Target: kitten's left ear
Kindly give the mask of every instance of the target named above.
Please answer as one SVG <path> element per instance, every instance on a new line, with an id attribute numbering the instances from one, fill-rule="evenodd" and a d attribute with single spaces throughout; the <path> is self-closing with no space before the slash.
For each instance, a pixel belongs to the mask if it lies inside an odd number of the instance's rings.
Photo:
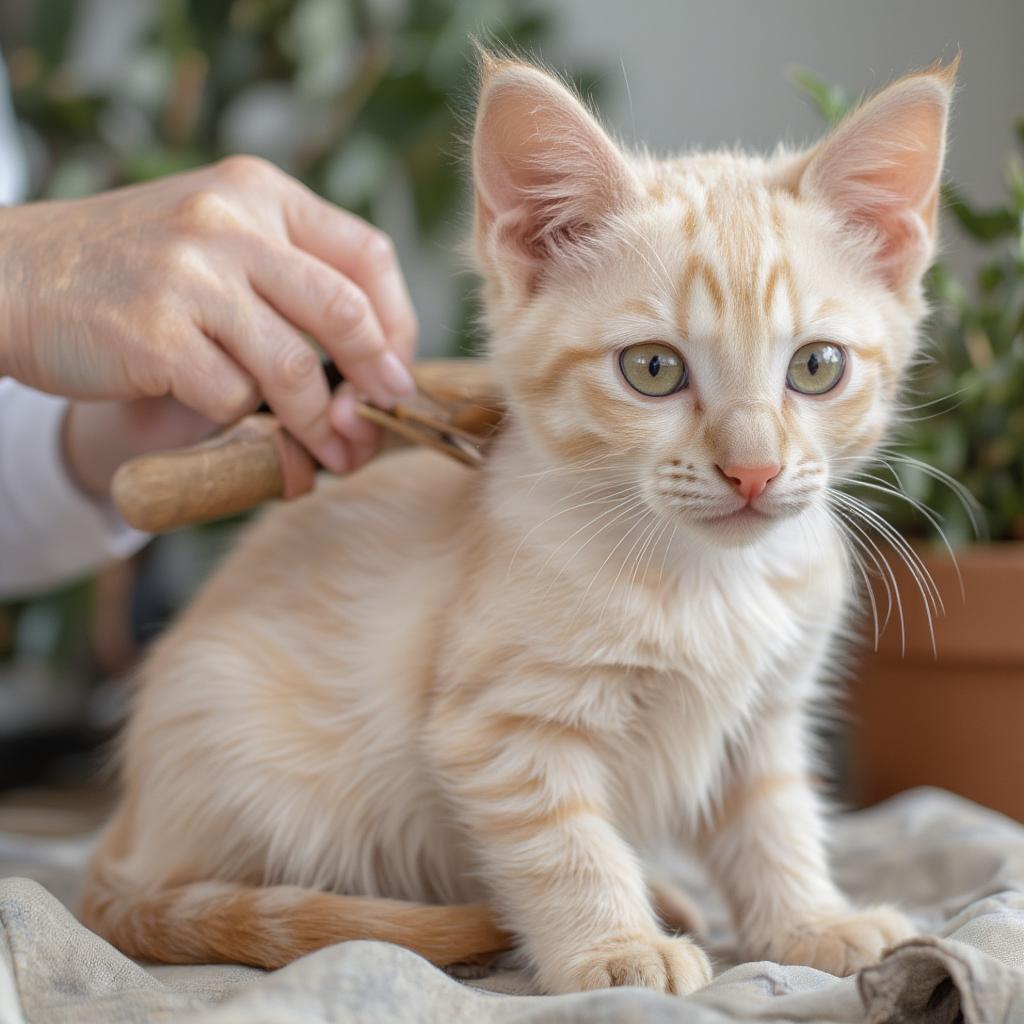
<path id="1" fill-rule="evenodd" d="M 907 76 L 881 91 L 845 119 L 814 151 L 798 185 L 800 194 L 820 196 L 852 226 L 863 229 L 873 238 L 875 266 L 889 285 L 897 291 L 917 281 L 935 256 L 938 204 L 949 109 L 959 57 L 948 66 Z"/>
<path id="2" fill-rule="evenodd" d="M 581 252 L 605 219 L 639 192 L 635 178 L 624 157 L 583 104 L 554 77 L 530 65 L 481 54 L 481 89 L 473 143 L 473 170 L 476 199 L 476 247 L 484 269 L 503 274 L 511 270 L 530 287 L 552 266 Z"/>

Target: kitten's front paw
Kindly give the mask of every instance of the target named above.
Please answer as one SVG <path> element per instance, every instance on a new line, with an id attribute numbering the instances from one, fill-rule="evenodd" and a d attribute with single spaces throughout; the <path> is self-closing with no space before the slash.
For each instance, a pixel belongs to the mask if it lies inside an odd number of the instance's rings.
<path id="1" fill-rule="evenodd" d="M 848 911 L 791 928 L 772 938 L 767 945 L 766 958 L 784 964 L 809 966 L 839 976 L 849 975 L 878 961 L 886 949 L 912 936 L 915 932 L 911 923 L 904 915 L 889 907 L 880 906 L 859 911 Z"/>
<path id="2" fill-rule="evenodd" d="M 712 967 L 705 953 L 688 938 L 636 934 L 607 940 L 568 959 L 556 977 L 546 979 L 550 991 L 567 992 L 626 986 L 636 986 L 679 995 L 689 994 L 712 981 Z"/>

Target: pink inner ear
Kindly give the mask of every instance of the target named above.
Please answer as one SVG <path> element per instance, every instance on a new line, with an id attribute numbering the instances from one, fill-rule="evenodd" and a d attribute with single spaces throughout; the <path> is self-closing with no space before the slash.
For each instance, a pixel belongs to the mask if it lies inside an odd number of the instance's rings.
<path id="1" fill-rule="evenodd" d="M 474 145 L 476 181 L 489 206 L 498 214 L 523 204 L 528 193 L 544 182 L 538 156 L 544 140 L 536 135 L 531 139 L 527 133 L 529 118 L 528 102 L 535 97 L 505 88 L 506 95 L 492 95 L 486 115 L 481 117 Z M 537 130 L 554 131 L 549 116 Z M 554 138 L 546 144 L 553 146 Z"/>
<path id="2" fill-rule="evenodd" d="M 842 123 L 830 137 L 824 141 L 810 163 L 800 188 L 819 194 L 853 225 L 869 228 L 877 237 L 876 263 L 884 278 L 896 288 L 921 275 L 934 253 L 937 207 L 949 97 L 948 83 L 938 75 L 918 75 L 891 86 Z"/>
<path id="3" fill-rule="evenodd" d="M 474 176 L 477 194 L 477 237 L 493 232 L 502 248 L 535 263 L 566 253 L 591 233 L 593 225 L 623 201 L 630 188 L 631 172 L 619 152 L 584 106 L 561 84 L 533 67 L 511 64 L 491 70 L 482 91 L 474 141 Z"/>

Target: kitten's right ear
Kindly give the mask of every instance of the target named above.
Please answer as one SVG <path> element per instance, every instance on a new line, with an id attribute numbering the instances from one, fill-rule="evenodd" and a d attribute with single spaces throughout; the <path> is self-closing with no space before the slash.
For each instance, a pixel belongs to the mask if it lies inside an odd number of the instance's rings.
<path id="1" fill-rule="evenodd" d="M 512 269 L 530 290 L 552 262 L 578 254 L 604 219 L 639 193 L 637 183 L 624 157 L 582 103 L 555 78 L 528 64 L 480 55 L 481 87 L 473 143 L 476 249 L 483 269 L 503 273 Z"/>
<path id="2" fill-rule="evenodd" d="M 811 154 L 800 184 L 800 192 L 820 196 L 851 226 L 868 233 L 873 243 L 875 267 L 883 278 L 896 290 L 917 281 L 935 256 L 937 216 L 947 122 L 958 58 L 945 68 L 936 67 L 904 78 L 888 86 L 847 117 Z"/>

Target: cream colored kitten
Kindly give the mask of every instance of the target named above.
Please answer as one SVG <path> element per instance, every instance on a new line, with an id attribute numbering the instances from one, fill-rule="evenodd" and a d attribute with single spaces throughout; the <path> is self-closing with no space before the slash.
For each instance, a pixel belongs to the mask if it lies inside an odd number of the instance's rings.
<path id="1" fill-rule="evenodd" d="M 741 955 L 851 973 L 911 930 L 892 908 L 853 908 L 828 875 L 823 814 L 809 774 L 809 706 L 819 692 L 851 594 L 850 563 L 826 498 L 831 475 L 868 456 L 886 429 L 924 310 L 920 280 L 935 250 L 936 209 L 953 68 L 911 75 L 878 94 L 811 151 L 763 159 L 722 152 L 663 161 L 622 152 L 567 89 L 542 71 L 511 61 L 485 59 L 474 144 L 476 239 L 495 372 L 506 390 L 510 421 L 483 473 L 463 469 L 430 452 L 382 457 L 351 479 L 324 481 L 314 496 L 266 514 L 148 660 L 124 745 L 125 797 L 93 861 L 83 918 L 128 953 L 164 961 L 234 960 L 272 967 L 340 938 L 375 937 L 403 943 L 444 964 L 518 943 L 547 992 L 632 984 L 686 994 L 711 979 L 709 960 L 691 939 L 665 931 L 653 901 L 672 924 L 685 915 L 683 903 L 649 876 L 648 855 L 666 844 L 695 843 L 733 911 Z"/>

